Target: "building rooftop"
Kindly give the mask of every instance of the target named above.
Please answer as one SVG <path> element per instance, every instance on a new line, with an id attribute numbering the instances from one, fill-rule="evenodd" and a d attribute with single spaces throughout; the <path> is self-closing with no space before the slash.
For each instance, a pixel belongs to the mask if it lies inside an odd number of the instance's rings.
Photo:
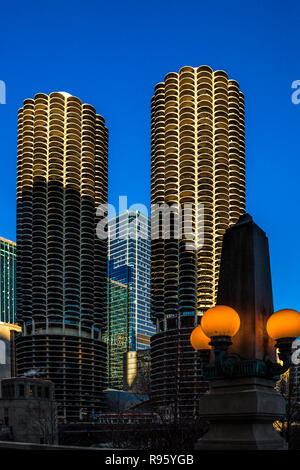
<path id="1" fill-rule="evenodd" d="M 4 242 L 5 243 L 9 244 L 13 246 L 16 246 L 16 242 L 11 241 L 2 237 L 0 237 L 0 241 Z"/>

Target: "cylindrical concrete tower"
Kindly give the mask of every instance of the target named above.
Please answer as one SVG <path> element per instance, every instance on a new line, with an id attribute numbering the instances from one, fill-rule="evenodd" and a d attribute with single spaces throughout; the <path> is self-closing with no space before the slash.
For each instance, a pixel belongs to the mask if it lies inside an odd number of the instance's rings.
<path id="1" fill-rule="evenodd" d="M 164 227 L 157 226 L 152 218 L 151 290 L 152 314 L 157 326 L 157 335 L 153 337 L 152 384 L 153 393 L 167 396 L 167 386 L 162 383 L 164 372 L 163 351 L 165 343 L 172 349 L 168 334 L 168 341 L 162 337 L 168 330 L 183 328 L 187 339 L 186 347 L 190 349 L 188 328 L 192 329 L 206 309 L 215 305 L 217 292 L 223 233 L 228 227 L 234 224 L 245 211 L 245 145 L 244 122 L 244 97 L 237 82 L 229 79 L 224 71 L 214 71 L 209 66 L 184 67 L 177 73 L 168 73 L 164 81 L 155 87 L 155 94 L 152 99 L 151 194 L 151 203 L 157 205 L 165 204 L 181 212 L 186 204 L 191 206 L 190 229 L 194 236 L 187 249 L 186 238 L 173 236 L 164 240 Z M 175 361 L 181 361 L 182 353 Z M 170 367 L 167 360 L 165 367 Z M 162 352 L 157 346 L 161 344 Z"/>
<path id="2" fill-rule="evenodd" d="M 64 92 L 59 92 L 48 95 L 39 93 L 32 99 L 25 100 L 23 108 L 19 112 L 17 183 L 17 318 L 24 334 L 16 340 L 18 374 L 22 374 L 31 369 L 39 369 L 42 376 L 53 380 L 59 416 L 67 420 L 78 420 L 101 409 L 101 391 L 105 385 L 106 347 L 101 337 L 106 315 L 106 240 L 99 240 L 96 236 L 96 207 L 107 202 L 107 161 L 108 133 L 102 117 L 97 115 L 93 107 Z"/>

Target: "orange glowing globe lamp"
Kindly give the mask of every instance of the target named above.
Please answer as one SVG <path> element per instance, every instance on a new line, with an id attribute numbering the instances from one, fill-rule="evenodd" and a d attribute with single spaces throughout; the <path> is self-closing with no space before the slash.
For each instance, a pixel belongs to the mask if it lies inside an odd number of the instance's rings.
<path id="1" fill-rule="evenodd" d="M 273 339 L 276 340 L 283 338 L 297 338 L 300 334 L 300 314 L 298 311 L 290 309 L 282 309 L 272 314 L 269 318 L 266 326 L 268 335 Z"/>
<path id="2" fill-rule="evenodd" d="M 201 325 L 204 333 L 211 338 L 214 337 L 223 336 L 234 337 L 239 330 L 240 326 L 240 318 L 237 312 L 233 308 L 226 306 L 218 305 L 207 310 L 204 314 L 202 318 Z"/>
<path id="3" fill-rule="evenodd" d="M 192 346 L 196 351 L 203 350 L 209 350 L 211 349 L 211 345 L 209 344 L 210 340 L 211 339 L 207 336 L 206 336 L 202 329 L 201 325 L 198 325 L 192 332 L 190 337 L 190 341 Z"/>

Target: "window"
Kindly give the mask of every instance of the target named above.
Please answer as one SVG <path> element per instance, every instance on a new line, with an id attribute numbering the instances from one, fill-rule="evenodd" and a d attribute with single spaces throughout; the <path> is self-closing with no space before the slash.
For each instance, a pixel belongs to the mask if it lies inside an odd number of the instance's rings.
<path id="1" fill-rule="evenodd" d="M 4 408 L 4 422 L 7 427 L 9 424 L 9 412 L 8 408 Z"/>
<path id="2" fill-rule="evenodd" d="M 12 384 L 3 384 L 2 387 L 2 394 L 4 398 L 13 398 L 15 396 L 14 391 L 14 385 Z"/>

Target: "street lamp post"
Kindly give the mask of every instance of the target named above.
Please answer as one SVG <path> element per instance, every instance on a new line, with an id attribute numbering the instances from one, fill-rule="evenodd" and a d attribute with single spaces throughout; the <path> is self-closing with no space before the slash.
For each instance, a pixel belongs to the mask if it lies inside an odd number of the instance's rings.
<path id="1" fill-rule="evenodd" d="M 280 394 L 274 390 L 274 384 L 281 374 L 289 369 L 291 358 L 293 341 L 300 335 L 300 313 L 292 309 L 281 310 L 271 315 L 267 322 L 266 329 L 270 337 L 276 340 L 275 348 L 278 348 L 281 364 L 274 362 L 267 356 L 262 359 L 243 359 L 237 354 L 231 354 L 227 351 L 234 342 L 234 337 L 240 329 L 240 319 L 238 313 L 230 307 L 218 305 L 206 311 L 202 317 L 201 324 L 194 329 L 191 336 L 191 345 L 200 353 L 202 372 L 205 379 L 210 381 L 211 387 L 211 392 L 200 399 L 200 414 L 210 421 L 210 430 L 197 444 L 196 449 L 285 449 L 285 444 L 280 436 L 273 427 L 273 422 L 281 418 L 284 414 L 285 403 Z M 211 351 L 214 359 L 210 362 Z"/>
<path id="2" fill-rule="evenodd" d="M 211 424 L 207 434 L 197 442 L 196 449 L 285 449 L 286 445 L 282 437 L 274 428 L 273 423 L 285 416 L 285 400 L 274 388 L 276 381 L 289 367 L 291 362 L 291 348 L 293 340 L 300 335 L 300 314 L 294 310 L 286 309 L 274 313 L 268 240 L 264 231 L 256 225 L 249 214 L 244 214 L 236 224 L 227 229 L 223 237 L 222 252 L 216 306 L 206 311 L 201 319 L 201 323 L 191 334 L 191 344 L 198 351 L 201 359 L 202 376 L 210 383 L 210 392 L 200 398 L 199 413 Z M 281 363 L 276 362 L 276 348 Z"/>

